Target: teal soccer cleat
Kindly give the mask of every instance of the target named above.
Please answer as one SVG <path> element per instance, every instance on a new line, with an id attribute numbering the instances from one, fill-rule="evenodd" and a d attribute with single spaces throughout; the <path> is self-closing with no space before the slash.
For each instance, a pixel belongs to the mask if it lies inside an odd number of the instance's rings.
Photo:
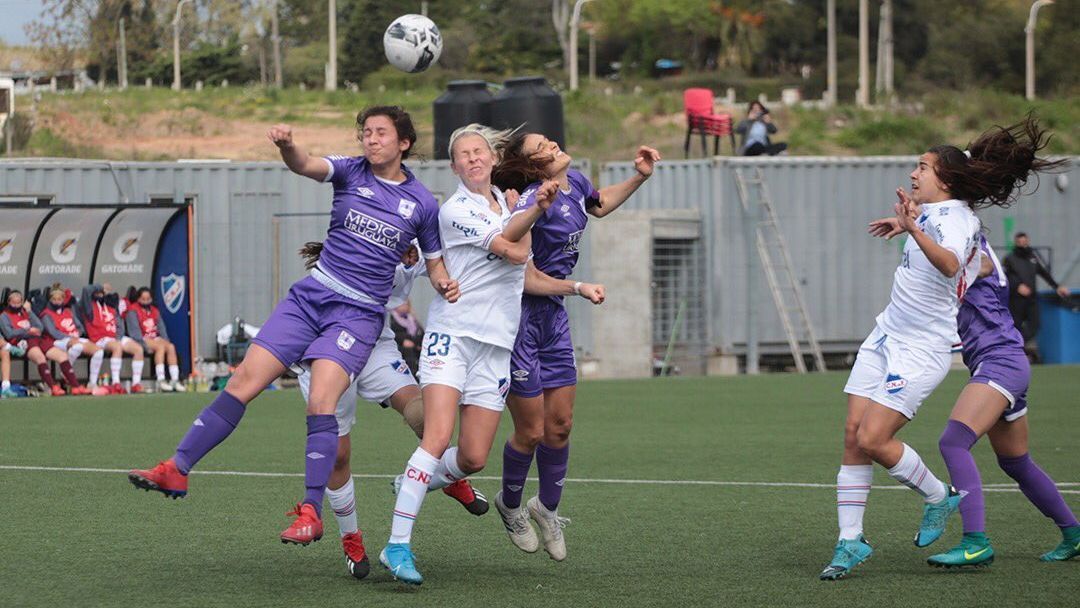
<path id="1" fill-rule="evenodd" d="M 390 571 L 393 578 L 407 584 L 418 586 L 423 582 L 423 578 L 416 568 L 414 558 L 408 543 L 389 543 L 380 554 L 380 561 L 385 568 Z"/>
<path id="2" fill-rule="evenodd" d="M 975 534 L 965 534 L 958 545 L 943 553 L 934 555 L 927 559 L 928 564 L 936 567 L 951 568 L 975 568 L 988 566 L 994 562 L 994 551 L 985 534 L 979 533 Z"/>
<path id="3" fill-rule="evenodd" d="M 873 549 L 861 534 L 855 540 L 839 540 L 836 545 L 833 558 L 829 565 L 820 573 L 819 578 L 823 580 L 837 580 L 849 574 L 854 567 L 868 560 L 873 553 Z"/>
<path id="4" fill-rule="evenodd" d="M 1039 560 L 1046 562 L 1057 561 L 1066 561 L 1078 556 L 1080 556 L 1080 526 L 1071 527 L 1063 529 L 1063 540 L 1056 548 L 1042 555 Z"/>
<path id="5" fill-rule="evenodd" d="M 936 541 L 943 533 L 946 527 L 948 517 L 957 511 L 960 503 L 966 492 L 961 493 L 951 486 L 946 486 L 946 498 L 937 503 L 925 505 L 923 518 L 919 530 L 914 539 L 914 544 L 919 547 L 926 547 Z"/>

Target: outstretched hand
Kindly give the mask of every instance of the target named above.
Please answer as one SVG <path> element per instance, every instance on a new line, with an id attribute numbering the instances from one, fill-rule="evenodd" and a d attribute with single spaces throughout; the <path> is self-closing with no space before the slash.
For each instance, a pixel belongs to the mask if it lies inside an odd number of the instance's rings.
<path id="1" fill-rule="evenodd" d="M 875 220 L 870 222 L 868 231 L 872 236 L 883 238 L 889 240 L 905 231 L 901 228 L 896 217 L 888 217 Z"/>
<path id="2" fill-rule="evenodd" d="M 271 127 L 268 133 L 268 139 L 279 148 L 285 148 L 293 146 L 292 128 L 286 124 L 278 124 Z"/>
<path id="3" fill-rule="evenodd" d="M 900 188 L 896 190 L 899 202 L 894 205 L 894 210 L 896 214 L 895 218 L 900 229 L 905 232 L 911 232 L 919 229 L 916 220 L 918 216 L 918 210 L 917 205 L 907 192 Z"/>
<path id="4" fill-rule="evenodd" d="M 634 162 L 635 170 L 641 175 L 646 178 L 650 177 L 653 173 L 655 166 L 661 159 L 659 152 L 655 149 L 647 146 L 642 145 L 638 149 Z"/>

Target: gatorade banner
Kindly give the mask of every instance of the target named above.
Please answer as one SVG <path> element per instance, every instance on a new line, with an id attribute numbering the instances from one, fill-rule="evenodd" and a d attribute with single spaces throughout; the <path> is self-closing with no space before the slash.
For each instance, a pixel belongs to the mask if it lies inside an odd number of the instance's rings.
<path id="1" fill-rule="evenodd" d="M 5 287 L 22 291 L 27 290 L 26 280 L 35 237 L 42 222 L 55 210 L 46 208 L 12 208 L 0 210 L 0 288 Z"/>
<path id="2" fill-rule="evenodd" d="M 87 209 L 63 208 L 50 215 L 37 240 L 30 269 L 28 289 L 36 289 L 59 283 L 77 292 L 91 282 L 93 261 L 99 237 L 107 221 L 117 212 L 117 208 L 95 208 Z"/>
<path id="3" fill-rule="evenodd" d="M 151 287 L 154 261 L 160 239 L 170 218 L 180 212 L 174 207 L 164 208 L 123 208 L 110 220 L 105 228 L 89 283 L 108 284 L 123 295 L 129 287 Z"/>

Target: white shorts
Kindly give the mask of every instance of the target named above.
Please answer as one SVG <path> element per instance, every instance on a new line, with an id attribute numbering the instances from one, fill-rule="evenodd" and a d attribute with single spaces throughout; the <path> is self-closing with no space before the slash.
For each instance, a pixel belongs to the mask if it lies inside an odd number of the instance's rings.
<path id="1" fill-rule="evenodd" d="M 95 343 L 98 347 L 104 349 L 109 342 L 119 341 L 119 342 L 122 347 L 133 341 L 130 337 L 125 336 L 117 340 L 114 338 L 103 338 L 99 340 Z"/>
<path id="2" fill-rule="evenodd" d="M 379 404 L 388 401 L 393 394 L 407 386 L 417 386 L 416 381 L 403 359 L 392 335 L 381 335 L 360 374 L 340 398 L 335 411 L 338 425 L 338 435 L 343 436 L 349 434 L 356 421 L 356 411 L 358 399 Z M 305 368 L 298 378 L 301 391 L 306 402 L 309 396 L 310 384 L 310 371 Z"/>
<path id="3" fill-rule="evenodd" d="M 57 348 L 63 351 L 68 351 L 77 344 L 88 344 L 91 342 L 85 338 L 65 338 L 62 340 L 53 340 L 53 347 Z"/>
<path id="4" fill-rule="evenodd" d="M 913 345 L 900 342 L 888 336 L 877 325 L 860 347 L 856 360 L 844 390 L 847 394 L 864 397 L 899 412 L 909 419 L 913 418 L 921 404 L 944 379 L 949 369 L 952 356 L 950 352 L 939 352 L 921 349 Z"/>
<path id="5" fill-rule="evenodd" d="M 472 338 L 427 332 L 424 339 L 419 366 L 421 386 L 437 384 L 451 387 L 461 392 L 461 404 L 474 405 L 500 412 L 505 408 L 505 399 L 509 388 L 510 350 L 496 345 L 481 342 Z"/>

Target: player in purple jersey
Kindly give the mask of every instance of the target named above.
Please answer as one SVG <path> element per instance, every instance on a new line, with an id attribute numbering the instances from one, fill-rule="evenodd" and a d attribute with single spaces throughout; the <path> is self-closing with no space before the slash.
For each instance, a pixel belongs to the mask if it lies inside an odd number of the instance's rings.
<path id="1" fill-rule="evenodd" d="M 333 184 L 333 200 L 330 224 L 319 262 L 309 276 L 295 283 L 272 313 L 225 388 L 213 402 L 199 414 L 171 458 L 148 470 L 132 470 L 128 479 L 138 487 L 178 498 L 187 494 L 187 475 L 197 462 L 235 430 L 250 401 L 295 362 L 310 366 L 311 379 L 307 410 L 307 442 L 305 450 L 305 497 L 290 514 L 297 517 L 281 536 L 282 542 L 306 545 L 322 537 L 321 503 L 335 459 L 338 437 L 335 407 L 354 376 L 362 370 L 383 327 L 386 303 L 391 291 L 397 264 L 415 237 L 423 251 L 432 285 L 450 303 L 458 299 L 458 283 L 450 279 L 442 262 L 437 201 L 401 162 L 408 157 L 417 137 L 409 115 L 402 108 L 381 106 L 366 109 L 357 116 L 358 137 L 364 149 L 364 157 L 313 157 L 293 142 L 292 131 L 286 124 L 273 127 L 267 136 L 277 146 L 286 165 L 296 174 Z"/>
<path id="2" fill-rule="evenodd" d="M 1008 128 L 995 127 L 979 136 L 965 152 L 953 146 L 934 146 L 920 157 L 918 168 L 911 173 L 912 194 L 897 189 L 896 217 L 870 222 L 869 233 L 875 236 L 909 233 L 901 263 L 895 272 L 890 303 L 876 321 L 876 327 L 862 345 L 845 388 L 847 406 L 842 463 L 837 475 L 837 518 L 840 529 L 832 560 L 818 576 L 823 580 L 839 580 L 874 552 L 863 536 L 863 520 L 875 463 L 885 467 L 892 478 L 916 491 L 924 500 L 923 519 L 913 541 L 917 547 L 928 546 L 942 536 L 948 517 L 959 509 L 965 495 L 936 477 L 915 450 L 895 436 L 914 416 L 919 406 L 947 375 L 952 347 L 958 340 L 956 319 L 966 288 L 978 278 L 980 226 L 973 211 L 990 206 L 1008 206 L 1033 172 L 1046 170 L 1055 164 L 1036 157 L 1046 140 L 1032 117 Z"/>
<path id="3" fill-rule="evenodd" d="M 519 327 L 511 359 L 511 383 L 508 404 L 516 430 L 504 447 L 502 489 L 496 497 L 496 505 L 513 543 L 524 550 L 533 550 L 530 533 L 519 525 L 525 517 L 521 502 L 523 489 L 535 451 L 540 485 L 539 495 L 527 501 L 528 514 L 540 528 L 546 551 L 557 562 L 565 558 L 566 552 L 562 529 L 565 521 L 556 515 L 568 467 L 569 445 L 577 377 L 574 352 L 562 296 L 537 296 L 526 294 L 522 299 Z M 651 174 L 661 155 L 654 149 L 641 145 L 633 162 L 637 173 L 626 181 L 597 190 L 585 175 L 570 168 L 571 158 L 553 141 L 537 133 L 519 133 L 510 141 L 492 180 L 502 189 L 524 189 L 513 213 L 532 212 L 538 181 L 555 180 L 560 184 L 556 199 L 531 229 L 533 262 L 538 270 L 558 280 L 571 274 L 578 260 L 580 241 L 590 215 L 600 218 L 618 209 Z"/>

